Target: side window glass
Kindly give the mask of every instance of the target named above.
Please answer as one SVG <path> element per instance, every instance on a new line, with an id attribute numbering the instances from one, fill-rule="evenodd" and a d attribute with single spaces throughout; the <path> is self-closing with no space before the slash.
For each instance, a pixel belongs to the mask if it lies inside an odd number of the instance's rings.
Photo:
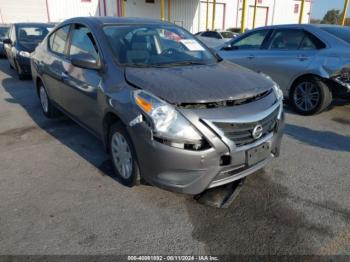
<path id="1" fill-rule="evenodd" d="M 306 35 L 305 35 L 304 39 L 303 39 L 301 44 L 300 47 L 301 50 L 312 50 L 317 49 L 316 45 L 311 39 L 311 38 Z"/>
<path id="2" fill-rule="evenodd" d="M 64 54 L 65 46 L 67 41 L 69 29 L 69 27 L 71 26 L 67 25 L 55 31 L 49 38 L 49 46 L 52 51 L 57 53 L 60 54 Z"/>
<path id="3" fill-rule="evenodd" d="M 269 31 L 267 30 L 260 30 L 245 37 L 239 40 L 232 45 L 235 49 L 252 50 L 256 49 L 260 49 L 263 43 L 265 38 Z"/>
<path id="4" fill-rule="evenodd" d="M 72 55 L 84 53 L 87 53 L 91 55 L 96 59 L 98 58 L 98 51 L 97 46 L 92 34 L 88 28 L 82 25 L 75 25 L 75 27 L 72 33 L 70 50 L 69 54 Z"/>
<path id="5" fill-rule="evenodd" d="M 274 50 L 298 50 L 303 40 L 305 35 L 303 30 L 298 30 L 288 29 L 286 30 L 279 30 L 275 31 L 272 37 L 270 42 L 269 49 Z"/>
<path id="6" fill-rule="evenodd" d="M 300 49 L 303 50 L 308 50 L 321 49 L 326 47 L 326 46 L 322 41 L 312 34 L 308 32 L 305 32 L 305 36 L 301 44 Z"/>

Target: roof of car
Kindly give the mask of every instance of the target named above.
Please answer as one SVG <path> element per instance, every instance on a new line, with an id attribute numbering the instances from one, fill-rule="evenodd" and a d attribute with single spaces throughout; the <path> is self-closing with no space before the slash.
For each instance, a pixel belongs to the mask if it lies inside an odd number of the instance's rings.
<path id="1" fill-rule="evenodd" d="M 20 26 L 30 26 L 28 25 L 33 26 L 48 25 L 52 25 L 52 23 L 48 23 L 36 22 L 23 22 L 19 23 L 13 23 L 13 25 Z"/>
<path id="2" fill-rule="evenodd" d="M 270 29 L 287 28 L 306 28 L 319 27 L 317 28 L 324 27 L 343 27 L 339 25 L 320 24 L 283 24 L 281 25 L 274 25 L 266 26 L 258 28 L 256 29 Z"/>
<path id="3" fill-rule="evenodd" d="M 107 16 L 103 17 L 77 17 L 69 19 L 64 21 L 65 23 L 72 22 L 84 22 L 103 25 L 108 24 L 123 24 L 128 23 L 133 24 L 131 23 L 144 24 L 156 24 L 169 24 L 168 22 L 156 19 L 144 18 L 138 18 L 122 17 L 118 17 Z"/>

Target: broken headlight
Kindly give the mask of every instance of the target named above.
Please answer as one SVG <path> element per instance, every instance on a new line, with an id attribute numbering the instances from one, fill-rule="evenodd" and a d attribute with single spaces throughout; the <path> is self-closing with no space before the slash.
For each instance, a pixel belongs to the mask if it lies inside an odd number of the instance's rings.
<path id="1" fill-rule="evenodd" d="M 340 74 L 337 75 L 332 78 L 334 81 L 350 90 L 350 71 L 348 69 L 344 69 L 342 70 L 341 70 Z"/>
<path id="2" fill-rule="evenodd" d="M 143 111 L 146 116 L 151 122 L 151 126 L 154 132 L 154 136 L 161 139 L 163 141 L 167 141 L 174 144 L 174 146 L 178 147 L 185 148 L 185 144 L 180 143 L 188 143 L 194 145 L 200 145 L 203 140 L 203 138 L 191 123 L 183 116 L 171 105 L 164 101 L 147 92 L 140 90 L 134 91 L 134 99 L 139 108 Z"/>

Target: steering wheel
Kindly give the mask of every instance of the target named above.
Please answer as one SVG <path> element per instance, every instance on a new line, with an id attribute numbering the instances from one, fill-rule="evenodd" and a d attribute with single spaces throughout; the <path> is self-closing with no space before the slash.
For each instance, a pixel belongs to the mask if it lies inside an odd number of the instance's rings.
<path id="1" fill-rule="evenodd" d="M 161 55 L 164 55 L 171 56 L 177 53 L 178 53 L 180 52 L 176 49 L 172 48 L 166 48 L 168 49 L 164 49 L 161 53 Z"/>

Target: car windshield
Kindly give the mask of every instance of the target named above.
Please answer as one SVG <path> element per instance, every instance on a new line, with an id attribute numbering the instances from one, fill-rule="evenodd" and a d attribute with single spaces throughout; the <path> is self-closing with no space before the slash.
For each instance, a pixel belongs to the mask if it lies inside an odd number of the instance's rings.
<path id="1" fill-rule="evenodd" d="M 350 28 L 348 27 L 328 27 L 324 26 L 326 27 L 321 27 L 323 30 L 345 41 L 348 43 L 350 43 Z"/>
<path id="2" fill-rule="evenodd" d="M 204 46 L 189 33 L 179 27 L 170 25 L 110 25 L 103 28 L 116 59 L 118 63 L 130 66 L 174 66 L 188 64 L 202 64 L 213 63 L 217 61 L 216 57 Z"/>
<path id="3" fill-rule="evenodd" d="M 37 43 L 43 40 L 48 33 L 52 30 L 53 26 L 51 25 L 30 25 L 26 26 L 19 26 L 17 30 L 17 36 L 18 42 L 35 43 Z"/>
<path id="4" fill-rule="evenodd" d="M 8 28 L 9 27 L 0 27 L 0 39 L 3 39 L 7 38 Z"/>
<path id="5" fill-rule="evenodd" d="M 234 36 L 235 35 L 231 32 L 221 32 L 222 37 L 225 38 L 233 38 Z"/>

